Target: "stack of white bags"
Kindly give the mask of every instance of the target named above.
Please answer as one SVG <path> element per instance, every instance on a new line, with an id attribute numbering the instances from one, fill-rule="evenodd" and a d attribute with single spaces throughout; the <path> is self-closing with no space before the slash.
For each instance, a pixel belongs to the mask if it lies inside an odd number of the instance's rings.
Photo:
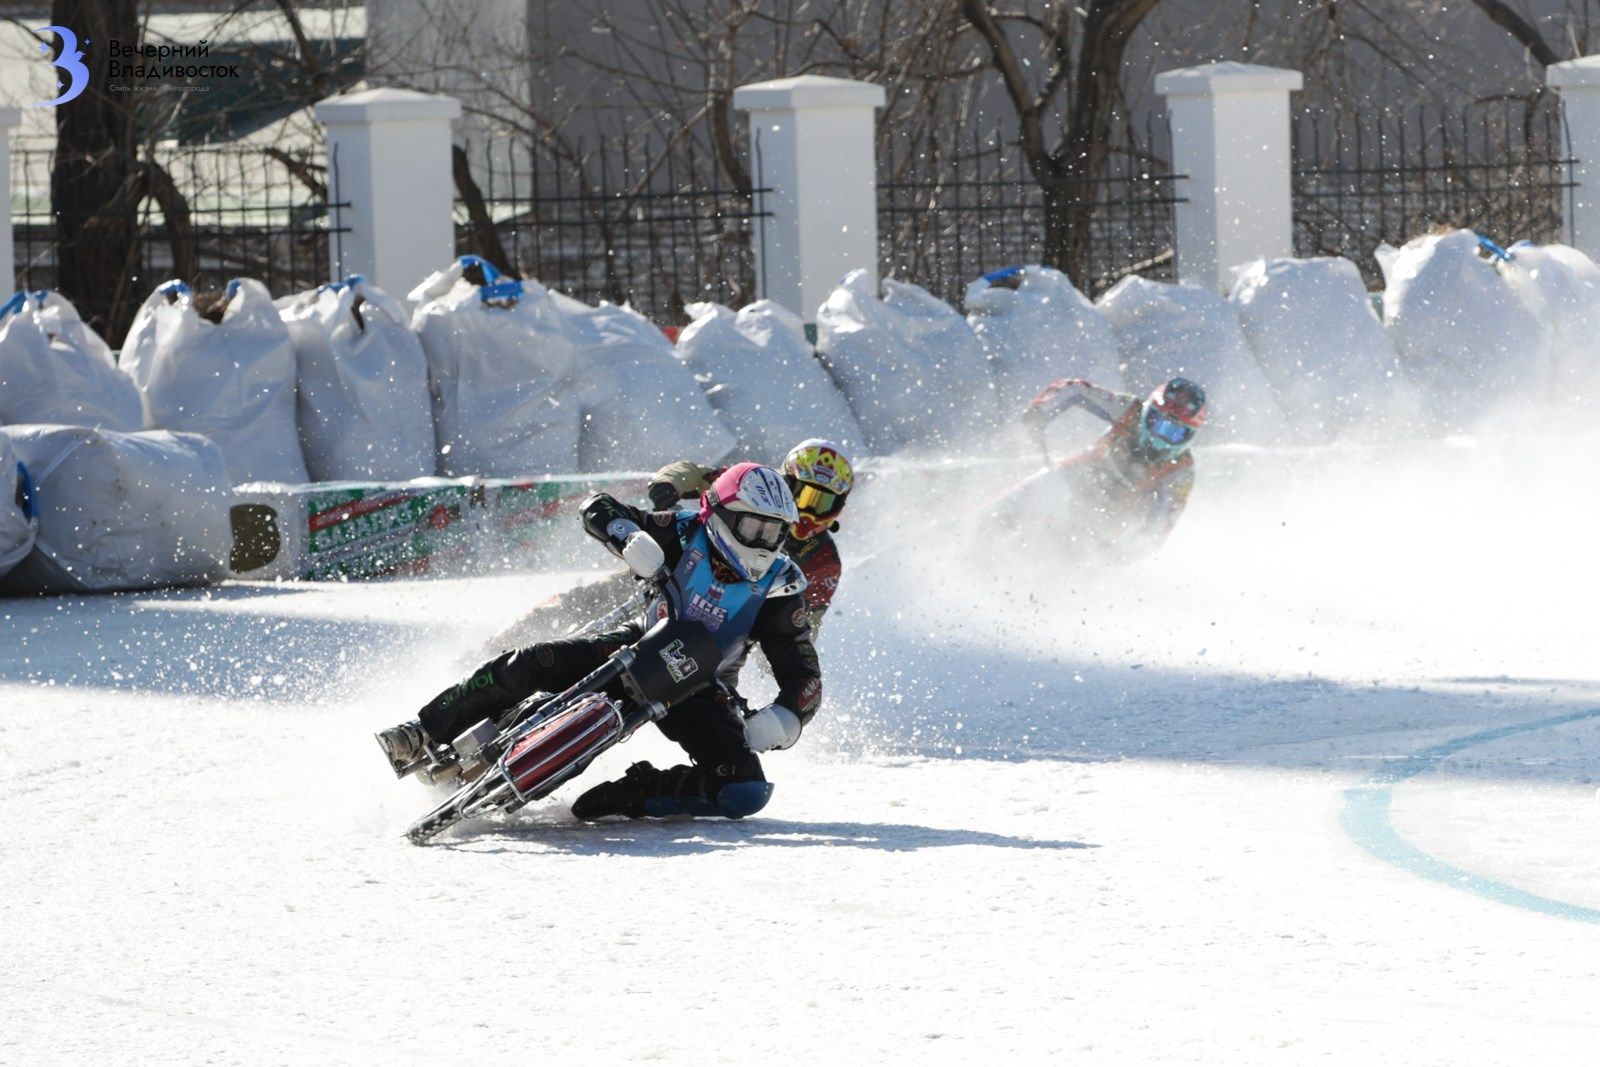
<path id="1" fill-rule="evenodd" d="M 808 437 L 822 437 L 854 450 L 863 444 L 864 436 L 851 409 L 815 353 L 798 316 L 770 300 L 761 300 L 736 312 L 715 303 L 690 304 L 687 309 L 692 321 L 677 337 L 676 355 L 693 373 L 716 412 L 721 416 L 737 439 L 736 451 L 740 456 L 773 459 Z"/>
<path id="2" fill-rule="evenodd" d="M 223 575 L 231 538 L 228 526 L 230 488 L 221 453 L 209 440 L 191 433 L 145 432 L 147 400 L 131 375 L 115 364 L 106 343 L 57 294 L 38 292 L 15 296 L 0 317 L 0 440 L 0 592 L 89 592 L 213 581 Z"/>
<path id="3" fill-rule="evenodd" d="M 357 276 L 279 301 L 277 306 L 296 359 L 297 430 L 310 481 L 406 480 L 433 473 L 435 461 L 434 425 L 430 409 L 428 362 L 418 337 L 410 330 L 407 309 L 388 294 Z"/>
<path id="4" fill-rule="evenodd" d="M 146 400 L 148 427 L 199 433 L 211 439 L 222 451 L 232 482 L 271 481 L 298 483 L 309 479 L 299 441 L 295 404 L 295 351 L 266 287 L 252 279 L 236 279 L 229 283 L 223 302 L 198 301 L 188 285 L 174 280 L 157 288 L 138 311 L 123 347 L 121 365 L 138 385 Z"/>
<path id="5" fill-rule="evenodd" d="M 660 330 L 630 309 L 604 304 L 595 309 L 529 281 L 506 279 L 480 258 L 467 256 L 427 279 L 409 294 L 415 309 L 411 323 L 426 353 L 441 474 L 513 477 L 544 473 L 655 469 L 666 457 L 691 456 L 710 463 L 722 459 L 736 442 L 700 391 L 691 373 L 674 357 L 672 345 Z"/>
<path id="6" fill-rule="evenodd" d="M 1586 396 L 1600 360 L 1600 266 L 1566 245 L 1497 247 L 1465 230 L 1427 235 L 1378 255 L 1387 282 L 1379 318 L 1352 262 L 1331 258 L 1262 260 L 1239 267 L 1231 294 L 1128 277 L 1092 303 L 1060 272 L 1036 265 L 997 271 L 967 287 L 964 315 L 917 286 L 852 271 L 816 312 L 816 349 L 797 315 L 766 300 L 741 309 L 694 303 L 676 345 L 629 307 L 589 306 L 467 256 L 430 276 L 402 301 L 355 277 L 275 302 L 260 282 L 238 278 L 221 294 L 196 295 L 180 281 L 160 285 L 140 309 L 118 360 L 65 299 L 48 292 L 16 294 L 0 311 L 0 588 L 96 590 L 213 581 L 226 570 L 231 486 L 252 482 L 403 481 L 432 475 L 499 477 L 651 469 L 672 458 L 775 460 L 798 440 L 821 435 L 861 454 L 972 449 L 997 438 L 1041 388 L 1057 378 L 1083 378 L 1139 396 L 1176 374 L 1199 381 L 1211 399 L 1205 440 L 1277 445 L 1468 430 L 1510 404 L 1551 404 Z"/>

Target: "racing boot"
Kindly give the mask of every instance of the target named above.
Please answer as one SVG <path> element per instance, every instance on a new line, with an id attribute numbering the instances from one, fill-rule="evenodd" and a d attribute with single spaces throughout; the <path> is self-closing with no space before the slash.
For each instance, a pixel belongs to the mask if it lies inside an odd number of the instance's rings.
<path id="1" fill-rule="evenodd" d="M 396 776 L 402 779 L 417 770 L 430 760 L 429 740 L 418 720 L 412 720 L 378 731 L 375 737 Z"/>
<path id="2" fill-rule="evenodd" d="M 670 792 L 674 783 L 667 782 L 665 773 L 646 761 L 631 765 L 621 779 L 597 785 L 580 795 L 571 807 L 572 814 L 580 820 L 591 821 L 611 816 L 624 816 L 628 818 L 641 818 L 647 816 L 646 801 L 665 792 Z"/>

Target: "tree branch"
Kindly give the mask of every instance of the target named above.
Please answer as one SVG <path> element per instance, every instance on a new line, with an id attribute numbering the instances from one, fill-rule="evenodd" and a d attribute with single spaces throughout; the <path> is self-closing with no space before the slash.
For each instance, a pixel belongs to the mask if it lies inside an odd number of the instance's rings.
<path id="1" fill-rule="evenodd" d="M 1533 59 L 1543 66 L 1549 66 L 1561 61 L 1559 57 L 1544 39 L 1536 27 L 1511 8 L 1502 0 L 1471 0 L 1491 20 L 1518 40 Z"/>

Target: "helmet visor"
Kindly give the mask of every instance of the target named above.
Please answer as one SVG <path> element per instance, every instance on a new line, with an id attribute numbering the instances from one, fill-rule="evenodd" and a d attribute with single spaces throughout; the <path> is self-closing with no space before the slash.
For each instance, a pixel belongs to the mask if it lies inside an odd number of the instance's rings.
<path id="1" fill-rule="evenodd" d="M 1183 445 L 1194 435 L 1194 429 L 1169 417 L 1158 410 L 1152 408 L 1148 413 L 1146 419 L 1146 426 L 1153 437 L 1170 445 Z"/>
<path id="2" fill-rule="evenodd" d="M 808 483 L 799 483 L 792 486 L 797 509 L 802 513 L 818 519 L 828 517 L 836 513 L 842 503 L 842 495 Z"/>

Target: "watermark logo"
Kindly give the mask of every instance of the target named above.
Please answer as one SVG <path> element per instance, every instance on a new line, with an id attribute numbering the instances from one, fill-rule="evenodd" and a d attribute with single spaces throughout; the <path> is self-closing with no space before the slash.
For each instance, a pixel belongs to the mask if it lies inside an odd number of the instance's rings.
<path id="1" fill-rule="evenodd" d="M 66 74 L 71 79 L 67 85 L 58 80 L 56 87 L 63 91 L 57 98 L 47 101 L 35 102 L 34 106 L 53 107 L 68 103 L 75 99 L 87 88 L 90 72 L 83 62 L 84 54 L 80 49 L 75 32 L 65 27 L 52 25 L 40 28 L 38 33 L 53 33 L 60 39 L 61 47 L 59 55 L 51 61 L 53 66 Z M 48 56 L 51 49 L 49 44 L 41 43 L 38 48 L 42 54 Z"/>

